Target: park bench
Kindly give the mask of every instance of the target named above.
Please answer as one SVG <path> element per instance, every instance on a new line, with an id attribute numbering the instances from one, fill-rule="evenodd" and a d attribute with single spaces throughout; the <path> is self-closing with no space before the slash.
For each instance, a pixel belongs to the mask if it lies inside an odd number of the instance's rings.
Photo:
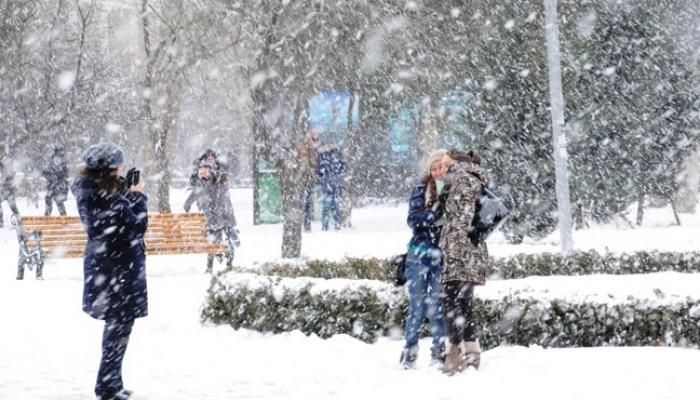
<path id="1" fill-rule="evenodd" d="M 19 267 L 37 268 L 37 278 L 40 278 L 45 259 L 60 258 L 81 258 L 84 253 L 87 240 L 87 235 L 78 216 L 25 216 L 15 222 L 20 250 Z M 188 213 L 186 214 L 149 214 L 149 225 L 144 238 L 147 255 L 169 255 L 202 253 L 224 259 L 233 259 L 234 247 L 231 243 L 225 244 L 215 244 L 210 242 L 204 213 Z"/>

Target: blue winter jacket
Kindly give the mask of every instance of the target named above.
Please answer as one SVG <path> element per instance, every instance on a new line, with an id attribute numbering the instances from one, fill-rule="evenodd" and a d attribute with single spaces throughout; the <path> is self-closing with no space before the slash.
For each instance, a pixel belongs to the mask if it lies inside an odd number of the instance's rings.
<path id="1" fill-rule="evenodd" d="M 442 227 L 434 224 L 442 217 L 443 207 L 426 208 L 426 193 L 428 189 L 427 184 L 421 180 L 413 188 L 409 204 L 409 209 L 407 221 L 408 225 L 413 229 L 413 235 L 409 243 L 409 249 L 423 249 L 427 250 L 439 247 L 439 241 Z"/>
<path id="2" fill-rule="evenodd" d="M 344 177 L 346 170 L 346 165 L 343 159 L 342 154 L 339 149 L 332 149 L 321 153 L 317 157 L 317 171 L 318 182 L 323 193 L 341 193 L 343 189 Z"/>
<path id="3" fill-rule="evenodd" d="M 114 195 L 108 195 L 98 188 L 94 181 L 85 177 L 77 177 L 73 183 L 71 189 L 76 198 L 80 217 L 88 238 L 84 256 L 83 310 L 93 318 L 114 321 L 127 321 L 146 316 L 148 312 L 144 235 L 148 226 L 147 209 L 147 198 L 144 194 L 128 192 Z"/>

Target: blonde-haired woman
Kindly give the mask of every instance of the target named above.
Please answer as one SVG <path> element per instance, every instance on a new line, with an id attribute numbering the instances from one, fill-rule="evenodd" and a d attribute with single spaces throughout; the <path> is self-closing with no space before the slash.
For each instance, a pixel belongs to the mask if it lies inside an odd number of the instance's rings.
<path id="1" fill-rule="evenodd" d="M 409 299 L 409 311 L 406 319 L 405 334 L 406 343 L 401 355 L 401 364 L 405 369 L 415 368 L 418 352 L 418 343 L 424 319 L 428 318 L 431 324 L 432 342 L 431 355 L 432 361 L 440 364 L 444 361 L 445 347 L 445 322 L 441 297 L 441 282 L 443 258 L 439 245 L 440 236 L 444 222 L 442 208 L 438 202 L 444 171 L 442 160 L 446 153 L 443 149 L 432 153 L 426 163 L 423 175 L 413 188 L 410 200 L 407 222 L 414 232 L 408 246 L 405 272 L 407 281 L 406 285 Z"/>

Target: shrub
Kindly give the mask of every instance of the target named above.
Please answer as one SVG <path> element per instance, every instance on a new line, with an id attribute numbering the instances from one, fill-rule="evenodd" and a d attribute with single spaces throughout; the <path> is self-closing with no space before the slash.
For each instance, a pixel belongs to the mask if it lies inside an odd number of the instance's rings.
<path id="1" fill-rule="evenodd" d="M 552 253 L 529 254 L 521 254 L 505 258 L 492 258 L 490 262 L 491 279 L 516 279 L 531 276 L 543 276 L 560 275 L 564 276 L 594 274 L 636 274 L 667 271 L 684 272 L 700 272 L 700 253 L 638 252 L 626 254 L 605 253 L 601 254 L 595 251 L 578 251 L 567 257 Z M 339 278 L 352 279 L 367 279 L 385 281 L 390 281 L 392 276 L 391 260 L 351 258 L 347 258 L 341 261 L 311 260 L 302 265 L 268 263 L 262 265 L 260 270 L 263 274 L 287 277 L 313 277 L 329 279 Z"/>
<path id="2" fill-rule="evenodd" d="M 230 324 L 234 329 L 244 328 L 265 332 L 282 332 L 295 330 L 325 338 L 338 334 L 347 334 L 367 342 L 373 342 L 378 337 L 403 328 L 407 300 L 403 289 L 378 281 L 363 280 L 273 277 L 229 272 L 214 277 L 202 315 L 203 321 L 218 324 Z M 629 299 L 604 302 L 599 300 L 546 298 L 534 292 L 512 294 L 497 298 L 476 298 L 475 310 L 481 324 L 481 342 L 483 347 L 491 348 L 501 344 L 540 345 L 545 347 L 674 345 L 697 346 L 700 341 L 700 300 L 663 296 L 658 299 Z"/>

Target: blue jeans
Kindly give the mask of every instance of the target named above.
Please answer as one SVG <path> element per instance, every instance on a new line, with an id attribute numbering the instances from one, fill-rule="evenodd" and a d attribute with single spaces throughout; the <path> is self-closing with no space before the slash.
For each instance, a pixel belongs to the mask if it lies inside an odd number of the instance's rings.
<path id="1" fill-rule="evenodd" d="M 341 229 L 342 220 L 340 204 L 342 197 L 342 190 L 335 189 L 328 191 L 324 191 L 323 196 L 322 221 L 322 230 L 328 230 L 331 216 L 334 221 L 334 226 L 336 230 Z"/>
<path id="2" fill-rule="evenodd" d="M 315 185 L 308 185 L 303 188 L 302 198 L 302 202 L 304 213 L 304 217 L 303 226 L 304 230 L 309 231 L 311 230 L 311 224 L 313 219 L 314 213 L 314 193 Z"/>
<path id="3" fill-rule="evenodd" d="M 405 330 L 406 348 L 417 347 L 420 336 L 421 328 L 426 317 L 427 317 L 431 325 L 433 349 L 442 349 L 445 345 L 446 326 L 441 293 L 441 278 L 443 266 L 442 261 L 442 251 L 438 248 L 424 248 L 420 249 L 409 249 L 405 270 L 409 300 L 409 311 L 406 322 Z"/>

